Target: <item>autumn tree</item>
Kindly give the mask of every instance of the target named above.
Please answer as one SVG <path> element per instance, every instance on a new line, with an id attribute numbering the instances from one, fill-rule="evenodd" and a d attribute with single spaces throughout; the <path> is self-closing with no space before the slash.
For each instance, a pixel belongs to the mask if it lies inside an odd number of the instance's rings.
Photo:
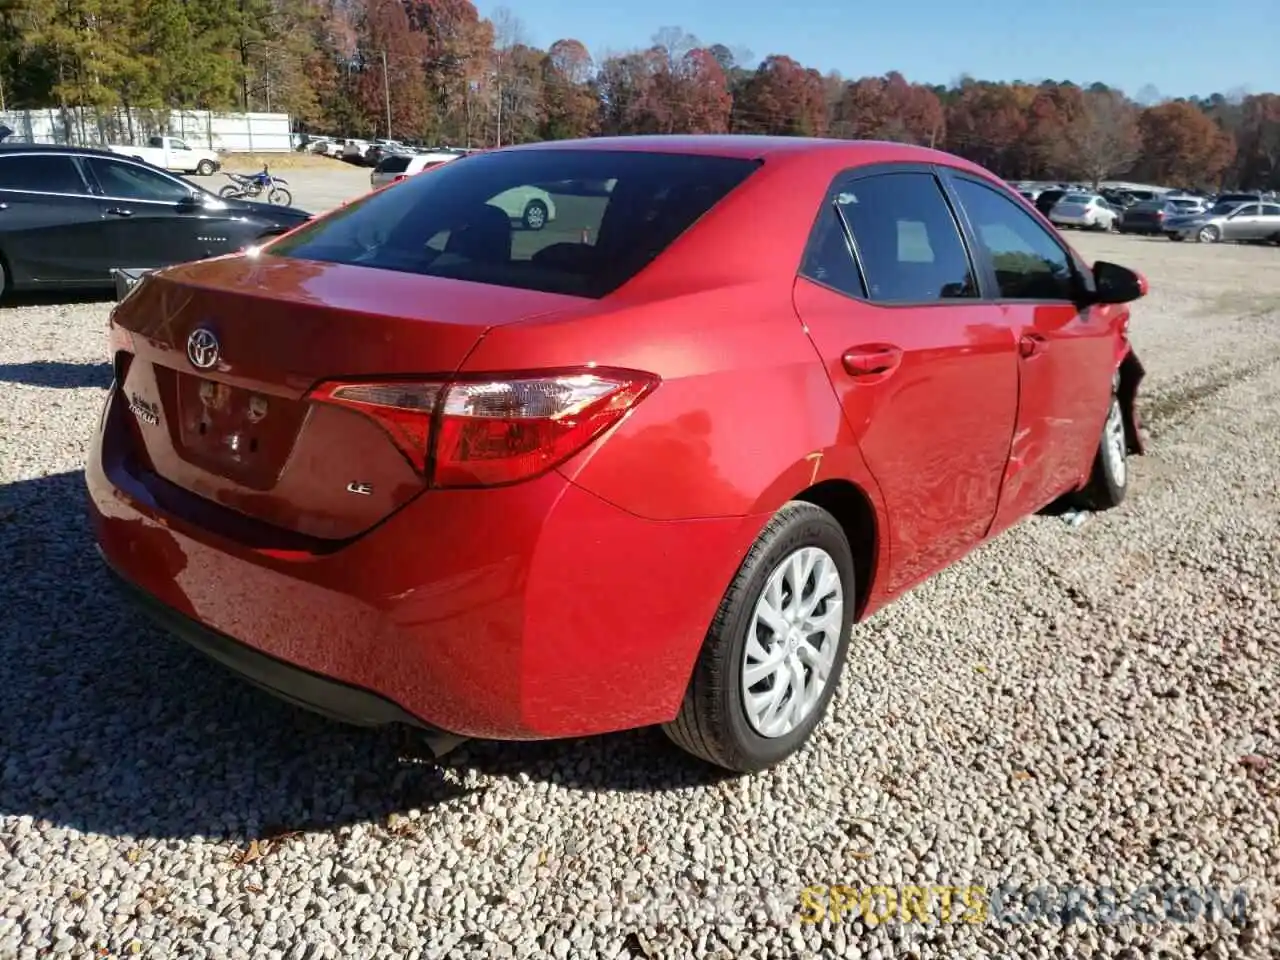
<path id="1" fill-rule="evenodd" d="M 357 53 L 358 78 L 356 96 L 369 131 L 381 131 L 383 136 L 419 136 L 427 124 L 429 111 L 423 65 L 424 39 L 410 29 L 406 10 L 400 0 L 368 0 L 363 19 L 358 26 Z M 390 102 L 390 130 L 387 125 L 386 110 L 388 98 Z"/>
<path id="2" fill-rule="evenodd" d="M 1141 154 L 1142 142 L 1138 119 L 1139 109 L 1117 90 L 1089 90 L 1082 95 L 1082 110 L 1067 126 L 1063 134 L 1064 147 L 1062 155 L 1071 174 L 1082 176 L 1096 186 L 1102 181 L 1129 171 Z"/>
<path id="3" fill-rule="evenodd" d="M 1180 185 L 1213 186 L 1219 182 L 1222 174 L 1234 158 L 1236 148 L 1233 139 L 1192 104 L 1181 100 L 1146 108 L 1138 119 L 1143 143 L 1143 175 L 1156 182 Z"/>
<path id="4" fill-rule="evenodd" d="M 1280 188 L 1280 95 L 1269 93 L 1246 97 L 1241 105 L 1242 114 L 1239 135 L 1241 179 L 1248 182 Z"/>
<path id="5" fill-rule="evenodd" d="M 947 147 L 1003 175 L 1014 175 L 1015 156 L 1028 129 L 1027 114 L 1017 92 L 1009 85 L 975 81 L 966 79 L 947 109 Z"/>
<path id="6" fill-rule="evenodd" d="M 577 39 L 561 39 L 552 44 L 542 62 L 542 89 L 543 93 L 542 136 L 547 139 L 573 138 L 588 136 L 598 128 L 599 98 L 593 83 L 595 66 L 586 47 Z"/>
<path id="7" fill-rule="evenodd" d="M 805 68 L 790 58 L 782 55 L 771 55 L 763 61 L 735 99 L 733 121 L 736 130 L 749 133 L 801 136 L 821 136 L 827 132 L 828 118 L 823 78 L 816 70 Z"/>
<path id="8" fill-rule="evenodd" d="M 490 53 L 493 47 L 494 31 L 492 23 L 481 19 L 472 0 L 404 0 L 411 27 L 423 37 L 423 66 L 434 109 L 429 127 L 431 133 L 443 139 L 470 144 L 473 136 L 483 127 L 487 105 L 480 94 L 490 80 Z"/>
<path id="9" fill-rule="evenodd" d="M 845 84 L 835 107 L 833 132 L 842 137 L 885 140 L 919 144 L 933 147 L 941 144 L 945 130 L 945 118 L 942 106 L 936 94 L 928 87 L 909 83 L 900 73 L 892 72 L 884 77 L 869 77 Z"/>

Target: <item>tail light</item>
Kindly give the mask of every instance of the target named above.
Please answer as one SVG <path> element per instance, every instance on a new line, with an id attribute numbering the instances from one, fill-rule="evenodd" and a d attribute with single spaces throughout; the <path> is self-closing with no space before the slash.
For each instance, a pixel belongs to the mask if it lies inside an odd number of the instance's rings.
<path id="1" fill-rule="evenodd" d="M 407 176 L 404 174 L 400 174 L 395 176 L 394 175 L 392 182 L 398 182 L 407 179 Z"/>
<path id="2" fill-rule="evenodd" d="M 329 382 L 318 385 L 307 397 L 311 402 L 334 404 L 365 415 L 379 424 L 410 462 L 435 487 L 495 486 L 530 479 L 568 459 L 616 423 L 660 382 L 647 373 L 593 369 L 531 377 L 518 376 L 444 382 Z"/>

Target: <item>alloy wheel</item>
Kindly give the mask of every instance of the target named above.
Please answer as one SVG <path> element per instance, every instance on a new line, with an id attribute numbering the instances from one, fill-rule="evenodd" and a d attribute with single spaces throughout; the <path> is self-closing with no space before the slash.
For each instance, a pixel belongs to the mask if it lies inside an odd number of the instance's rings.
<path id="1" fill-rule="evenodd" d="M 844 611 L 843 585 L 834 559 L 823 548 L 810 546 L 794 551 L 782 560 L 770 575 L 757 602 L 748 630 L 742 668 L 743 706 L 749 723 L 755 732 L 766 738 L 783 737 L 801 725 L 821 700 L 832 674 L 839 643 Z"/>

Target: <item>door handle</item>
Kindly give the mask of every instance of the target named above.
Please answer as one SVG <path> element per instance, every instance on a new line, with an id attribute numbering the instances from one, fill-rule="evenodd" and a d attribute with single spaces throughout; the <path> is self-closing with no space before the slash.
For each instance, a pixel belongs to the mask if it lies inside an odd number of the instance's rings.
<path id="1" fill-rule="evenodd" d="M 1021 356 L 1025 358 L 1030 357 L 1039 353 L 1047 346 L 1047 341 L 1042 335 L 1030 333 L 1022 335 L 1019 342 Z"/>
<path id="2" fill-rule="evenodd" d="M 112 208 L 108 208 L 105 212 L 110 215 L 125 217 L 129 217 L 133 215 L 133 211 L 125 208 L 114 207 Z"/>
<path id="3" fill-rule="evenodd" d="M 7 210 L 9 205 L 6 203 L 0 203 L 0 211 Z"/>
<path id="4" fill-rule="evenodd" d="M 893 345 L 875 344 L 849 348 L 842 356 L 842 364 L 847 373 L 856 377 L 872 376 L 891 372 L 900 364 L 903 353 L 901 349 Z"/>

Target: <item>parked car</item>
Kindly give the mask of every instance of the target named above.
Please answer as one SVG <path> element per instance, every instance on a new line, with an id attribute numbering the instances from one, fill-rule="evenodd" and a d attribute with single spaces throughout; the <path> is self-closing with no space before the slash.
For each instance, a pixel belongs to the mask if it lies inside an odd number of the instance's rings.
<path id="1" fill-rule="evenodd" d="M 464 155 L 460 153 L 433 152 L 421 154 L 394 154 L 381 159 L 370 174 L 370 186 L 375 189 L 390 183 L 405 179 L 423 171 L 454 160 Z"/>
<path id="2" fill-rule="evenodd" d="M 1067 193 L 1052 208 L 1049 215 L 1049 220 L 1057 226 L 1067 226 L 1085 229 L 1108 231 L 1113 230 L 1120 214 L 1101 196 L 1082 193 Z"/>
<path id="3" fill-rule="evenodd" d="M 1043 218 L 989 172 L 959 158 L 903 144 L 754 137 L 632 137 L 535 144 L 480 155 L 361 198 L 251 253 L 161 270 L 142 279 L 112 315 L 109 333 L 115 376 L 86 467 L 92 525 L 101 554 L 128 594 L 184 640 L 285 698 L 355 722 L 415 724 L 428 739 L 573 737 L 659 723 L 683 749 L 732 771 L 761 770 L 800 749 L 824 714 L 848 653 L 852 625 L 1026 516 L 1064 498 L 1102 510 L 1123 500 L 1139 439 L 1134 401 L 1143 370 L 1127 339 L 1128 304 L 1148 289 L 1138 273 L 1101 260 L 1090 267 Z M 616 180 L 607 202 L 588 205 L 593 230 L 521 234 L 492 202 L 542 183 Z"/>
<path id="4" fill-rule="evenodd" d="M 216 151 L 200 148 L 192 148 L 181 139 L 165 136 L 151 136 L 146 147 L 127 145 L 108 145 L 108 151 L 148 163 L 161 169 L 210 177 L 221 168 L 221 158 Z"/>
<path id="5" fill-rule="evenodd" d="M 1036 196 L 1034 205 L 1039 212 L 1047 218 L 1049 214 L 1058 201 L 1068 193 L 1067 190 L 1059 188 L 1050 188 L 1039 192 Z"/>
<path id="6" fill-rule="evenodd" d="M 1193 238 L 1201 242 L 1234 241 L 1270 242 L 1280 243 L 1280 204 L 1243 203 L 1227 201 L 1215 205 L 1212 209 L 1201 214 L 1168 220 L 1165 231 L 1169 239 L 1179 241 Z"/>
<path id="7" fill-rule="evenodd" d="M 1159 235 L 1165 233 L 1165 221 L 1169 218 L 1177 216 L 1177 208 L 1161 198 L 1137 201 L 1124 210 L 1116 227 L 1117 231 L 1123 234 Z"/>
<path id="8" fill-rule="evenodd" d="M 107 151 L 73 147 L 7 143 L 0 146 L 0 292 L 61 287 L 113 287 L 112 269 L 159 267 L 235 251 L 303 223 L 311 215 L 300 209 L 223 199 L 175 175 Z"/>
<path id="9" fill-rule="evenodd" d="M 341 157 L 346 161 L 358 164 L 363 164 L 373 144 L 364 140 L 349 139 L 344 142 Z"/>

